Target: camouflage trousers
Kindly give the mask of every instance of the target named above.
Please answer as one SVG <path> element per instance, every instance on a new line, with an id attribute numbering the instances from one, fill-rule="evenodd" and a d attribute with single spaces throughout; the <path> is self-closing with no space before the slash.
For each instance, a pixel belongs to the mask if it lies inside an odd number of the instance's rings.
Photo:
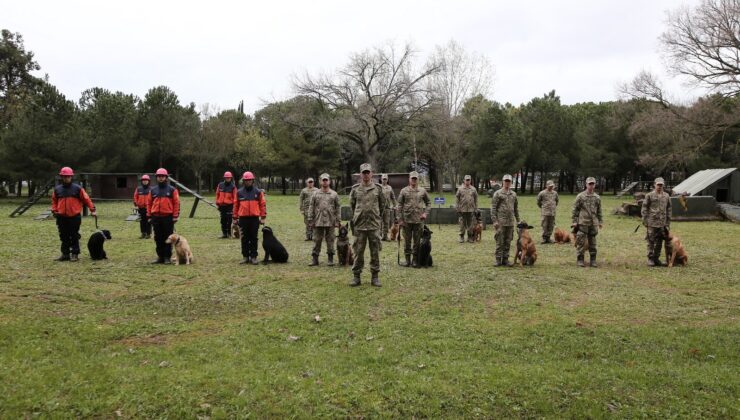
<path id="1" fill-rule="evenodd" d="M 510 246 L 513 239 L 514 232 L 515 226 L 499 226 L 494 235 L 496 243 L 495 257 L 497 261 L 508 260 L 510 253 Z"/>
<path id="2" fill-rule="evenodd" d="M 654 259 L 656 260 L 660 258 L 661 249 L 665 244 L 665 254 L 667 259 L 672 253 L 672 247 L 670 241 L 666 239 L 664 228 L 660 227 L 647 227 L 646 229 L 647 255 L 648 259 Z"/>
<path id="3" fill-rule="evenodd" d="M 541 226 L 543 230 L 542 237 L 544 239 L 549 240 L 552 235 L 555 223 L 555 216 L 542 216 Z"/>
<path id="4" fill-rule="evenodd" d="M 474 212 L 461 212 L 459 219 L 459 226 L 460 230 L 459 233 L 462 238 L 467 232 L 469 240 L 472 236 L 473 232 L 473 228 L 475 224 Z"/>
<path id="5" fill-rule="evenodd" d="M 373 274 L 378 273 L 380 269 L 379 255 L 381 244 L 379 233 L 377 230 L 356 230 L 354 234 L 353 251 L 355 258 L 352 268 L 353 273 L 360 274 L 364 267 L 364 253 L 366 247 L 369 243 L 371 261 L 370 262 L 370 269 Z"/>
<path id="6" fill-rule="evenodd" d="M 317 226 L 313 228 L 313 238 L 314 246 L 312 251 L 312 255 L 316 256 L 320 255 L 322 243 L 325 239 L 327 246 L 327 254 L 332 255 L 334 254 L 335 249 L 334 245 L 335 241 L 335 227 L 319 227 Z"/>
<path id="7" fill-rule="evenodd" d="M 403 237 L 404 239 L 404 254 L 407 256 L 414 255 L 414 256 L 418 255 L 419 247 L 421 238 L 421 234 L 423 229 L 424 223 L 407 223 L 402 226 Z"/>
<path id="8" fill-rule="evenodd" d="M 313 232 L 313 227 L 310 225 L 307 212 L 303 214 L 304 219 L 305 231 L 306 238 L 312 238 Z"/>
<path id="9" fill-rule="evenodd" d="M 575 244 L 577 251 L 577 256 L 580 257 L 584 256 L 587 247 L 590 255 L 595 256 L 597 252 L 597 242 L 596 237 L 598 233 L 598 226 L 592 225 L 591 226 L 579 225 L 579 229 L 575 239 Z"/>
<path id="10" fill-rule="evenodd" d="M 390 229 L 393 222 L 393 209 L 385 209 L 383 213 L 382 222 L 382 228 L 380 233 L 381 238 L 387 238 Z"/>

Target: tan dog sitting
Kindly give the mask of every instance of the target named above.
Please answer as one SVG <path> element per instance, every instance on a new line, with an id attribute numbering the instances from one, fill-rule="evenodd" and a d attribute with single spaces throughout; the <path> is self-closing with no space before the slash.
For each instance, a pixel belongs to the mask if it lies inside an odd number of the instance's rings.
<path id="1" fill-rule="evenodd" d="M 392 226 L 390 230 L 390 235 L 391 235 L 390 239 L 391 241 L 395 241 L 398 237 L 399 232 L 400 228 L 398 223 L 396 221 Z"/>
<path id="2" fill-rule="evenodd" d="M 482 224 L 479 220 L 475 225 L 472 230 L 473 232 L 473 241 L 476 242 L 480 242 L 482 238 Z"/>
<path id="3" fill-rule="evenodd" d="M 190 248 L 187 240 L 179 234 L 174 233 L 169 236 L 165 242 L 168 244 L 173 244 L 175 249 L 175 253 L 173 254 L 172 261 L 176 265 L 183 263 L 187 265 L 191 264 L 193 259 L 193 255 Z"/>
<path id="4" fill-rule="evenodd" d="M 668 256 L 668 267 L 673 267 L 674 264 L 679 264 L 683 266 L 687 265 L 688 261 L 688 256 L 684 247 L 680 239 L 671 232 L 669 230 L 667 237 L 671 244 L 672 252 L 670 256 Z"/>
<path id="5" fill-rule="evenodd" d="M 238 224 L 234 223 L 231 226 L 231 234 L 233 238 L 238 239 L 240 238 L 241 233 L 241 229 Z"/>
<path id="6" fill-rule="evenodd" d="M 515 255 L 514 262 L 520 261 L 520 266 L 529 265 L 533 265 L 537 259 L 537 253 L 535 244 L 528 230 L 533 228 L 524 221 L 520 221 L 517 226 L 518 230 L 517 250 Z"/>

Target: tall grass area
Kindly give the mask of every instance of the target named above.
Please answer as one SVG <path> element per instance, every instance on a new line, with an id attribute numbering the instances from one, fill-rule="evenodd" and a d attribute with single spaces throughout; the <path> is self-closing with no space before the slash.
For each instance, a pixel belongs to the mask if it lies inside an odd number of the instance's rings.
<path id="1" fill-rule="evenodd" d="M 305 241 L 296 196 L 268 195 L 268 222 L 290 253 L 290 263 L 242 267 L 238 240 L 221 240 L 217 211 L 201 203 L 194 219 L 187 218 L 193 199 L 183 198 L 183 214 L 175 229 L 189 240 L 196 258 L 192 266 L 149 265 L 155 255 L 153 241 L 139 240 L 138 224 L 123 221 L 131 211 L 130 203 L 98 203 L 99 225 L 111 231 L 114 239 L 105 243 L 108 261 L 92 262 L 84 249 L 80 263 L 55 263 L 60 246 L 54 221 L 33 221 L 45 205 L 37 205 L 19 219 L 6 217 L 21 201 L 0 201 L 0 417 L 198 417 L 487 417 L 633 417 L 740 418 L 740 226 L 726 222 L 675 222 L 672 228 L 688 249 L 690 265 L 683 268 L 646 268 L 644 230 L 632 233 L 639 220 L 609 214 L 619 200 L 604 197 L 605 227 L 598 237 L 600 269 L 576 268 L 573 245 L 538 245 L 539 259 L 534 267 L 493 268 L 493 231 L 484 231 L 480 244 L 457 244 L 457 226 L 433 224 L 433 269 L 402 268 L 396 265 L 397 243 L 384 243 L 381 258 L 381 289 L 369 287 L 369 271 L 363 272 L 363 287 L 349 288 L 350 269 L 327 266 L 323 252 L 320 267 L 309 267 L 311 243 Z M 540 239 L 539 213 L 533 196 L 519 198 L 522 217 L 535 226 L 532 236 Z M 569 225 L 572 196 L 561 196 L 557 225 Z M 83 248 L 95 225 L 88 217 L 81 228 Z"/>

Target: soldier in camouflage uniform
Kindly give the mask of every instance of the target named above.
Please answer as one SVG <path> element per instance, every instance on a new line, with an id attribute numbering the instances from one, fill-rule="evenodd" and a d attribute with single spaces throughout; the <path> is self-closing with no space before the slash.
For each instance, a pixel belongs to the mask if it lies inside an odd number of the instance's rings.
<path id="1" fill-rule="evenodd" d="M 478 196 L 476 188 L 471 185 L 471 175 L 465 175 L 464 180 L 464 184 L 459 187 L 456 194 L 456 211 L 459 217 L 460 231 L 459 236 L 459 242 L 463 244 L 466 231 L 468 238 L 468 242 L 474 242 L 473 234 L 474 220 L 475 222 L 474 213 L 478 208 Z"/>
<path id="2" fill-rule="evenodd" d="M 491 217 L 494 228 L 496 231 L 494 237 L 496 241 L 495 262 L 495 266 L 511 266 L 508 260 L 510 251 L 510 245 L 513 239 L 515 226 L 519 222 L 518 201 L 516 193 L 511 190 L 512 180 L 512 176 L 507 174 L 503 178 L 503 188 L 496 191 L 493 195 L 491 207 Z"/>
<path id="3" fill-rule="evenodd" d="M 430 200 L 427 191 L 422 187 L 418 186 L 418 182 L 419 174 L 414 171 L 409 174 L 409 185 L 403 188 L 399 194 L 397 211 L 399 224 L 402 228 L 404 240 L 405 266 L 412 266 L 418 269 L 418 255 L 421 235 L 430 206 Z"/>
<path id="4" fill-rule="evenodd" d="M 349 286 L 357 286 L 361 284 L 360 275 L 364 267 L 364 253 L 366 245 L 369 244 L 371 259 L 370 265 L 371 273 L 371 284 L 377 287 L 381 286 L 378 275 L 380 269 L 379 254 L 381 244 L 379 231 L 382 227 L 381 213 L 386 205 L 381 185 L 373 182 L 371 164 L 365 163 L 360 166 L 361 176 L 361 183 L 353 185 L 350 194 L 350 204 L 352 215 L 351 227 L 354 238 L 353 249 L 355 260 L 352 268 L 353 274 L 353 280 Z"/>
<path id="5" fill-rule="evenodd" d="M 314 192 L 309 202 L 308 215 L 309 223 L 313 230 L 313 237 L 314 245 L 312 253 L 312 261 L 308 266 L 316 266 L 319 264 L 318 259 L 321 249 L 322 240 L 326 239 L 328 260 L 328 265 L 333 267 L 334 263 L 333 258 L 334 254 L 335 228 L 338 228 L 340 224 L 340 204 L 338 194 L 330 188 L 330 176 L 325 173 L 320 176 L 320 189 Z"/>
<path id="6" fill-rule="evenodd" d="M 580 268 L 585 266 L 584 259 L 585 250 L 587 241 L 590 258 L 590 267 L 597 267 L 596 261 L 597 247 L 596 236 L 603 225 L 603 221 L 601 203 L 599 195 L 594 192 L 595 184 L 595 178 L 589 176 L 586 181 L 587 185 L 586 190 L 578 194 L 573 204 L 572 219 L 572 228 L 577 231 L 576 238 L 577 260 L 577 264 Z"/>
<path id="7" fill-rule="evenodd" d="M 655 189 L 646 195 L 643 201 L 641 212 L 643 225 L 646 227 L 647 255 L 647 265 L 652 267 L 664 265 L 660 261 L 661 247 L 665 241 L 665 247 L 666 259 L 672 254 L 672 248 L 669 241 L 666 236 L 670 227 L 671 217 L 671 200 L 669 195 L 663 191 L 664 183 L 663 177 L 655 179 Z"/>
<path id="8" fill-rule="evenodd" d="M 546 184 L 546 189 L 540 192 L 537 197 L 537 204 L 541 211 L 541 216 L 542 220 L 541 225 L 543 230 L 542 239 L 543 237 L 542 244 L 552 243 L 550 238 L 554 229 L 556 213 L 556 209 L 559 202 L 558 194 L 554 189 L 554 183 L 552 180 L 548 180 Z"/>
<path id="9" fill-rule="evenodd" d="M 381 179 L 384 196 L 386 203 L 386 207 L 383 212 L 382 241 L 388 241 L 388 232 L 393 222 L 393 215 L 396 205 L 396 198 L 392 187 L 388 183 L 388 174 L 382 174 Z"/>
<path id="10" fill-rule="evenodd" d="M 314 179 L 309 177 L 306 181 L 306 187 L 301 190 L 299 197 L 299 207 L 300 211 L 304 218 L 305 230 L 305 241 L 312 241 L 312 229 L 308 221 L 308 208 L 310 199 L 313 194 L 318 189 L 314 187 Z"/>

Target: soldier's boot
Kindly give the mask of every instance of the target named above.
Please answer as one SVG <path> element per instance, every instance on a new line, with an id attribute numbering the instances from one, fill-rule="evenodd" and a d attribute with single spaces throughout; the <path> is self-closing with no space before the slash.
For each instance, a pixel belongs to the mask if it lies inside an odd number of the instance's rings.
<path id="1" fill-rule="evenodd" d="M 250 264 L 254 265 L 258 265 L 259 263 L 258 259 L 256 258 L 258 257 L 251 257 L 250 260 Z"/>
<path id="2" fill-rule="evenodd" d="M 589 266 L 593 268 L 597 268 L 598 266 L 596 262 L 596 254 L 590 254 L 590 261 Z"/>
<path id="3" fill-rule="evenodd" d="M 335 265 L 334 260 L 334 255 L 333 253 L 329 253 L 328 256 L 328 266 L 333 266 Z"/>
<path id="4" fill-rule="evenodd" d="M 410 265 L 414 268 L 420 268 L 419 262 L 418 260 L 418 256 L 414 255 L 412 259 L 412 264 Z"/>
<path id="5" fill-rule="evenodd" d="M 378 273 L 373 273 L 372 276 L 371 281 L 371 285 L 375 287 L 381 287 L 381 284 L 378 275 Z"/>
<path id="6" fill-rule="evenodd" d="M 502 259 L 498 257 L 495 257 L 495 262 L 494 266 L 497 267 L 503 266 L 502 265 Z"/>
<path id="7" fill-rule="evenodd" d="M 410 267 L 411 265 L 411 256 L 407 254 L 406 256 L 405 254 L 405 263 L 400 264 L 404 267 Z"/>
<path id="8" fill-rule="evenodd" d="M 502 266 L 507 267 L 511 267 L 514 265 L 508 261 L 508 258 L 503 258 L 502 261 Z"/>
<path id="9" fill-rule="evenodd" d="M 69 261 L 70 259 L 70 255 L 68 254 L 61 254 L 60 256 L 53 260 L 56 261 L 60 261 L 58 262 L 65 261 Z"/>
<path id="10" fill-rule="evenodd" d="M 306 233 L 306 237 L 304 241 L 310 241 L 314 240 L 312 238 L 312 234 L 310 233 Z"/>
<path id="11" fill-rule="evenodd" d="M 464 243 L 464 234 L 460 234 L 459 239 L 458 243 L 459 242 L 460 243 Z"/>
<path id="12" fill-rule="evenodd" d="M 655 266 L 655 262 L 653 258 L 649 257 L 648 256 L 647 262 L 647 266 L 649 267 L 653 267 Z"/>
<path id="13" fill-rule="evenodd" d="M 145 239 L 147 238 L 147 234 L 142 232 L 139 239 Z"/>
<path id="14" fill-rule="evenodd" d="M 544 235 L 541 242 L 541 244 L 546 244 L 550 242 L 548 237 L 544 237 Z"/>
<path id="15" fill-rule="evenodd" d="M 319 265 L 318 256 L 317 254 L 312 254 L 312 259 L 311 263 L 307 264 L 310 266 L 317 266 Z"/>
<path id="16" fill-rule="evenodd" d="M 577 266 L 580 267 L 585 267 L 584 259 L 584 255 L 580 255 L 578 256 L 577 257 Z"/>
<path id="17" fill-rule="evenodd" d="M 79 255 L 74 253 L 70 255 L 70 257 L 69 261 L 74 262 L 80 261 L 79 260 Z"/>
<path id="18" fill-rule="evenodd" d="M 387 241 L 385 242 L 389 241 L 388 235 L 387 233 L 387 229 L 386 231 L 381 239 L 383 241 Z"/>
<path id="19" fill-rule="evenodd" d="M 238 264 L 242 264 L 242 265 L 250 263 L 250 259 L 248 257 L 244 257 L 240 263 Z"/>
<path id="20" fill-rule="evenodd" d="M 660 261 L 659 257 L 656 257 L 654 260 L 654 266 L 659 267 L 664 266 L 664 264 Z"/>
<path id="21" fill-rule="evenodd" d="M 361 285 L 360 273 L 353 273 L 353 279 L 351 283 L 348 285 L 351 287 L 356 287 Z"/>

